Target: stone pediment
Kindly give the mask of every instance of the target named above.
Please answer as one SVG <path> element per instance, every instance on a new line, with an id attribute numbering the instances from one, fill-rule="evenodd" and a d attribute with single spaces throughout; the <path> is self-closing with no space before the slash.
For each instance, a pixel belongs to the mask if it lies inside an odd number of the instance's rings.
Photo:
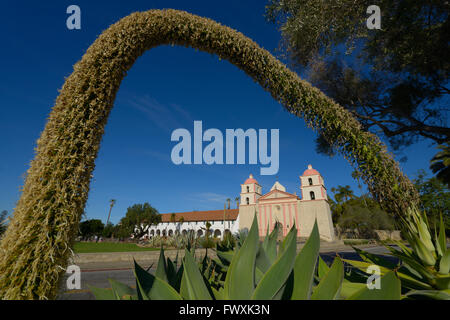
<path id="1" fill-rule="evenodd" d="M 293 194 L 276 189 L 275 189 L 264 195 L 258 199 L 258 202 L 266 200 L 278 199 L 291 200 L 289 199 L 295 200 L 299 200 L 298 196 L 297 196 L 294 194 Z"/>

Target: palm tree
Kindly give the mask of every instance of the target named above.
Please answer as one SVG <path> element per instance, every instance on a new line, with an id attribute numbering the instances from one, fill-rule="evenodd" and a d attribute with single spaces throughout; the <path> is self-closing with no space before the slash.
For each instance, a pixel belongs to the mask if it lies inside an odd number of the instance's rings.
<path id="1" fill-rule="evenodd" d="M 227 203 L 227 209 L 230 210 L 230 205 L 231 199 L 229 198 L 226 199 Z"/>
<path id="2" fill-rule="evenodd" d="M 361 192 L 361 196 L 363 199 L 365 206 L 367 207 L 366 199 L 365 198 L 365 194 L 363 193 L 362 186 L 360 180 L 362 173 L 360 171 L 356 170 L 355 169 L 352 173 L 352 178 L 356 179 L 358 184 L 358 188 L 359 188 Z"/>
<path id="3" fill-rule="evenodd" d="M 172 213 L 170 217 L 170 222 L 173 222 L 173 224 L 176 220 L 176 214 L 174 213 Z"/>
<path id="4" fill-rule="evenodd" d="M 109 222 L 112 209 L 116 202 L 116 200 L 115 199 L 111 199 L 110 202 L 110 208 L 107 221 L 106 225 L 108 225 Z"/>
<path id="5" fill-rule="evenodd" d="M 438 174 L 435 176 L 449 187 L 450 187 L 450 146 L 447 142 L 447 145 L 439 145 L 437 149 L 443 150 L 439 152 L 432 158 L 430 167 L 434 174 Z"/>
<path id="6" fill-rule="evenodd" d="M 239 203 L 240 197 L 236 197 L 235 199 L 236 203 L 236 207 L 238 210 L 239 206 Z"/>
<path id="7" fill-rule="evenodd" d="M 344 186 L 340 186 L 340 185 L 336 188 L 331 188 L 331 190 L 334 194 L 335 192 L 335 198 L 337 203 L 342 203 L 342 200 L 347 201 L 354 198 L 354 194 L 349 185 Z"/>

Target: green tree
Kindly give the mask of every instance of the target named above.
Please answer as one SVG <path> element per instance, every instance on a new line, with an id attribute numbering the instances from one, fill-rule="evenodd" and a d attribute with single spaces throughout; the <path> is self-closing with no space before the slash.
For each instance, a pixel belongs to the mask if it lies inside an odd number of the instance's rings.
<path id="1" fill-rule="evenodd" d="M 432 159 L 430 168 L 432 169 L 433 173 L 438 174 L 435 176 L 449 187 L 450 187 L 450 146 L 447 142 L 447 145 L 439 145 L 438 148 L 442 150 L 435 155 Z"/>
<path id="2" fill-rule="evenodd" d="M 394 225 L 394 221 L 380 206 L 370 195 L 363 194 L 359 197 L 355 196 L 353 191 L 350 186 L 339 186 L 331 188 L 331 190 L 334 194 L 334 200 L 330 197 L 329 201 L 332 214 L 333 223 L 344 229 L 356 229 L 361 236 L 368 238 L 375 238 L 374 230 L 383 229 L 392 230 Z M 359 177 L 358 173 L 354 173 L 351 175 L 355 178 Z"/>
<path id="3" fill-rule="evenodd" d="M 97 236 L 97 240 L 99 239 L 98 238 L 102 233 L 104 229 L 104 225 L 102 221 L 98 219 L 91 219 L 80 223 L 79 231 L 82 238 L 86 240 L 94 236 Z"/>
<path id="4" fill-rule="evenodd" d="M 200 228 L 204 230 L 205 230 L 205 236 L 200 239 L 199 240 L 200 245 L 207 250 L 206 251 L 205 253 L 207 257 L 208 249 L 209 248 L 213 248 L 215 245 L 215 243 L 211 237 L 211 232 L 210 227 L 211 229 L 211 222 L 210 224 L 208 220 L 205 225 L 205 227 Z"/>
<path id="5" fill-rule="evenodd" d="M 345 202 L 342 206 L 342 212 L 337 220 L 337 225 L 343 229 L 356 229 L 362 238 L 375 238 L 376 236 L 373 230 L 393 230 L 394 226 L 394 220 L 385 211 L 381 209 L 378 203 L 372 199 L 366 199 L 366 197 L 355 197 Z"/>
<path id="6" fill-rule="evenodd" d="M 124 226 L 119 222 L 118 224 L 114 226 L 114 236 L 122 240 L 130 238 L 132 232 L 129 227 Z"/>
<path id="7" fill-rule="evenodd" d="M 343 186 L 340 185 L 336 188 L 331 188 L 331 190 L 334 194 L 335 199 L 337 203 L 342 203 L 351 199 L 355 197 L 353 191 L 349 185 Z"/>
<path id="8" fill-rule="evenodd" d="M 450 227 L 450 189 L 436 177 L 427 178 L 427 173 L 423 170 L 419 170 L 417 177 L 413 181 L 420 195 L 421 202 L 420 203 L 420 209 L 427 214 L 431 229 L 434 229 L 436 225 L 439 225 L 440 215 L 442 214 L 444 220 L 444 224 L 448 234 Z"/>
<path id="9" fill-rule="evenodd" d="M 6 210 L 3 210 L 0 214 L 0 239 L 2 235 L 6 230 L 8 223 L 7 219 L 8 213 Z"/>
<path id="10" fill-rule="evenodd" d="M 156 209 L 147 202 L 143 204 L 135 204 L 127 209 L 126 215 L 121 220 L 121 224 L 120 231 L 122 235 L 128 233 L 128 237 L 129 236 L 133 235 L 135 239 L 138 239 L 145 235 L 149 226 L 152 225 L 156 225 L 161 222 L 161 216 Z"/>
<path id="11" fill-rule="evenodd" d="M 448 44 L 448 35 L 450 31 L 449 11 L 450 5 L 448 1 L 434 0 L 427 1 L 419 0 L 385 0 L 378 3 L 382 11 L 381 30 L 369 30 L 366 25 L 367 14 L 366 9 L 374 2 L 367 0 L 331 0 L 327 1 L 307 0 L 270 0 L 266 12 L 268 20 L 279 24 L 283 39 L 283 49 L 290 61 L 302 71 L 306 71 L 312 83 L 317 86 L 356 116 L 366 130 L 382 134 L 396 151 L 421 139 L 428 139 L 437 144 L 448 143 L 450 139 L 450 130 L 448 126 L 448 96 L 450 92 L 449 81 L 450 60 L 444 57 L 450 56 L 450 48 Z M 319 134 L 317 145 L 318 151 L 331 155 L 335 153 L 334 146 L 323 136 Z"/>
<path id="12" fill-rule="evenodd" d="M 102 236 L 105 238 L 113 238 L 114 234 L 115 228 L 114 224 L 110 222 L 108 222 L 105 226 L 102 232 Z"/>

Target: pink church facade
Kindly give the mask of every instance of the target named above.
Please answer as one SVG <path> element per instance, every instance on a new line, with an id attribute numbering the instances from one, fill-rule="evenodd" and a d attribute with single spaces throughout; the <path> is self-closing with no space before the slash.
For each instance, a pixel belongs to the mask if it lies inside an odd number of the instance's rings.
<path id="1" fill-rule="evenodd" d="M 286 191 L 285 187 L 277 181 L 272 187 L 268 193 L 262 194 L 262 187 L 252 175 L 241 185 L 240 202 L 238 220 L 239 229 L 250 228 L 254 216 L 257 216 L 260 236 L 264 236 L 273 230 L 277 222 L 282 226 L 282 235 L 286 236 L 290 229 L 295 223 L 298 237 L 309 237 L 315 222 L 317 220 L 321 239 L 328 241 L 335 241 L 334 230 L 331 217 L 331 211 L 328 203 L 327 192 L 324 184 L 324 180 L 320 173 L 309 165 L 308 167 L 300 177 L 300 197 L 295 193 L 290 193 Z"/>

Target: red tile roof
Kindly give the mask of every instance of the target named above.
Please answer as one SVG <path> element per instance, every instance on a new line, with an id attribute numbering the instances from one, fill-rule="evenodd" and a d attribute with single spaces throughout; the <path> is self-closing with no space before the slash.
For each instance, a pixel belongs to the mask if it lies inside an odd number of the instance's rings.
<path id="1" fill-rule="evenodd" d="M 175 213 L 175 221 L 178 222 L 182 216 L 184 218 L 184 222 L 208 221 L 236 220 L 239 213 L 239 209 L 229 209 L 231 210 L 226 210 L 225 215 L 225 220 L 224 217 L 224 210 L 220 210 L 200 211 L 187 212 Z M 161 214 L 162 218 L 162 222 L 171 222 L 172 213 L 168 213 L 164 214 Z"/>

